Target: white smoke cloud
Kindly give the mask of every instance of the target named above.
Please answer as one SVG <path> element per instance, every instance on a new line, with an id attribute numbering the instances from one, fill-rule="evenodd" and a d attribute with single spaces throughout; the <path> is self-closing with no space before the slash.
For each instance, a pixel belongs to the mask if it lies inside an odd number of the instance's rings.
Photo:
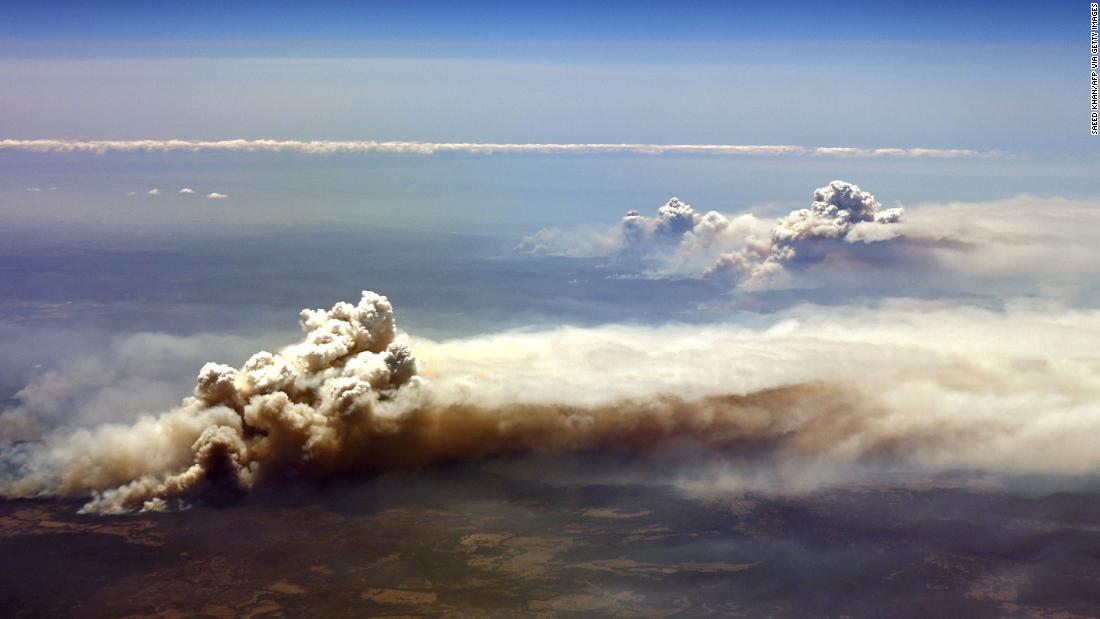
<path id="1" fill-rule="evenodd" d="M 885 301 L 878 308 L 805 306 L 784 312 L 759 329 L 733 325 L 643 327 L 615 326 L 501 333 L 441 343 L 399 335 L 389 300 L 368 291 L 357 304 L 339 303 L 330 310 L 303 311 L 304 339 L 275 353 L 259 352 L 238 368 L 215 363 L 202 366 L 193 396 L 166 413 L 47 436 L 40 444 L 10 450 L 19 475 L 0 485 L 4 495 L 60 494 L 91 497 L 87 511 L 159 509 L 218 490 L 242 491 L 286 478 L 308 478 L 417 466 L 449 458 L 474 458 L 511 451 L 649 450 L 680 436 L 717 451 L 766 450 L 777 458 L 833 464 L 887 462 L 936 470 L 961 468 L 1028 473 L 1086 474 L 1100 472 L 1100 454 L 1093 445 L 1100 421 L 1100 312 L 1021 302 L 1000 311 L 909 301 Z"/>
<path id="2" fill-rule="evenodd" d="M 159 188 L 153 188 L 148 191 L 147 194 L 151 196 L 156 196 L 160 194 L 160 192 Z"/>
<path id="3" fill-rule="evenodd" d="M 64 353 L 64 358 L 55 366 L 41 369 L 13 395 L 18 404 L 0 410 L 0 443 L 40 440 L 46 432 L 60 428 L 70 429 L 108 423 L 130 423 L 140 415 L 162 411 L 175 404 L 193 381 L 188 379 L 196 367 L 212 356 L 244 359 L 269 339 L 245 338 L 229 334 L 201 334 L 185 337 L 156 333 L 137 333 L 78 346 L 76 334 L 51 331 L 47 333 L 36 333 L 8 341 L 17 348 L 34 344 L 47 359 Z M 51 341 L 62 337 L 67 344 L 61 351 L 56 341 L 47 346 L 43 341 Z"/>
<path id="4" fill-rule="evenodd" d="M 216 192 L 212 192 L 204 196 L 208 199 L 219 200 L 228 198 L 228 195 Z"/>
<path id="5" fill-rule="evenodd" d="M 680 144 L 530 143 L 413 142 L 409 141 L 354 141 L 248 140 L 240 139 L 207 141 L 199 140 L 27 140 L 0 139 L 0 150 L 11 150 L 37 152 L 83 152 L 101 154 L 112 152 L 195 152 L 216 151 L 239 152 L 290 152 L 304 154 L 370 153 L 416 154 L 425 155 L 454 152 L 477 154 L 533 153 L 540 154 L 585 154 L 602 153 L 728 155 L 753 156 L 835 156 L 860 158 L 879 157 L 914 158 L 980 158 L 1001 157 L 1004 153 L 977 151 L 968 149 L 890 148 L 865 149 L 857 148 L 811 147 L 792 145 Z"/>
<path id="6" fill-rule="evenodd" d="M 648 262 L 648 266 L 660 274 L 697 275 L 724 251 L 744 246 L 748 239 L 766 231 L 767 225 L 751 215 L 727 216 L 715 211 L 700 213 L 678 198 L 674 197 L 657 209 L 655 217 L 646 216 L 635 210 L 630 211 L 614 226 L 604 230 L 563 229 L 553 228 L 544 229 L 524 238 L 517 246 L 518 251 L 576 257 L 614 257 L 627 260 L 638 259 Z"/>
<path id="7" fill-rule="evenodd" d="M 711 226 L 700 225 L 680 238 L 665 236 L 662 243 L 654 243 L 652 235 L 639 235 L 644 243 L 632 244 L 625 232 L 627 221 L 639 222 L 633 228 L 651 231 L 657 219 L 632 213 L 618 225 L 602 229 L 544 229 L 523 239 L 517 249 L 543 254 L 614 259 L 616 266 L 656 277 L 705 277 L 747 288 L 815 288 L 833 292 L 846 286 L 888 288 L 893 281 L 897 294 L 944 293 L 972 294 L 976 291 L 1001 298 L 1030 294 L 1059 298 L 1067 302 L 1090 302 L 1100 299 L 1100 285 L 1095 282 L 1096 249 L 1093 231 L 1100 226 L 1100 200 L 1025 196 L 985 202 L 916 203 L 902 209 L 881 207 L 873 196 L 854 185 L 840 181 L 817 190 L 809 208 L 797 210 L 780 219 L 771 221 L 748 214 L 706 213 Z"/>
<path id="8" fill-rule="evenodd" d="M 189 187 L 185 187 L 181 189 L 180 189 L 178 193 L 181 194 L 193 194 L 195 193 L 194 189 L 193 189 Z"/>
<path id="9" fill-rule="evenodd" d="M 943 271 L 990 279 L 1028 280 L 1084 288 L 1094 279 L 1096 260 L 1095 230 L 1100 226 L 1100 200 L 1092 199 L 1039 198 L 1023 195 L 1014 198 L 976 203 L 932 203 L 915 205 L 907 212 L 903 227 L 905 237 L 929 247 Z"/>
<path id="10" fill-rule="evenodd" d="M 836 302 L 844 289 L 874 290 L 873 294 L 984 294 L 997 299 L 1030 294 L 1076 303 L 1100 302 L 1100 284 L 1095 279 L 1096 251 L 1093 231 L 1100 226 L 1100 200 L 1026 196 L 983 202 L 914 203 L 902 209 L 882 207 L 871 194 L 848 182 L 820 187 L 807 207 L 772 220 L 749 214 L 694 213 L 695 227 L 681 236 L 652 234 L 659 218 L 632 213 L 619 224 L 602 229 L 545 229 L 524 239 L 517 248 L 542 254 L 607 258 L 619 269 L 657 277 L 711 277 L 712 281 L 732 284 L 744 289 L 817 289 Z M 627 236 L 627 229 L 644 233 Z"/>
<path id="11" fill-rule="evenodd" d="M 650 262 L 650 269 L 654 274 L 728 279 L 740 285 L 758 288 L 779 275 L 798 254 L 798 248 L 819 241 L 841 240 L 850 243 L 867 243 L 884 241 L 900 236 L 902 229 L 898 224 L 905 214 L 901 208 L 883 209 L 873 196 L 851 183 L 837 180 L 815 191 L 810 208 L 794 211 L 773 223 L 750 214 L 735 216 L 712 211 L 700 213 L 675 197 L 658 209 L 655 218 L 631 211 L 611 230 L 579 236 L 559 229 L 545 229 L 523 239 L 517 248 L 526 251 L 578 257 L 593 256 L 641 257 Z"/>
<path id="12" fill-rule="evenodd" d="M 904 217 L 904 208 L 883 209 L 874 196 L 854 184 L 835 179 L 828 185 L 815 190 L 811 207 L 792 212 L 777 222 L 768 240 L 754 242 L 742 249 L 724 254 L 702 274 L 705 278 L 728 277 L 740 284 L 758 288 L 783 269 L 784 265 L 797 257 L 801 247 L 817 241 L 842 240 L 849 243 L 887 241 L 901 234 L 901 228 L 896 226 Z"/>

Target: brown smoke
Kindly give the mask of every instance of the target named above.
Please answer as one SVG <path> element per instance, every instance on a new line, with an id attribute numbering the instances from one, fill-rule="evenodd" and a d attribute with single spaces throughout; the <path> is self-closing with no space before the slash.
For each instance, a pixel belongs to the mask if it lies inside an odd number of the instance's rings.
<path id="1" fill-rule="evenodd" d="M 87 512 L 165 509 L 215 493 L 240 492 L 287 479 L 312 479 L 416 467 L 449 459 L 477 458 L 506 452 L 588 450 L 646 452 L 682 436 L 705 448 L 836 463 L 889 461 L 936 469 L 959 467 L 1027 472 L 1088 473 L 1100 470 L 1100 455 L 1091 444 L 1100 424 L 1100 313 L 1026 304 L 999 312 L 955 306 L 896 302 L 874 309 L 851 307 L 794 309 L 765 331 L 726 325 L 699 326 L 566 328 L 543 332 L 510 332 L 442 343 L 399 336 L 388 299 L 366 291 L 358 304 L 338 303 L 331 309 L 302 312 L 303 340 L 276 353 L 258 352 L 238 369 L 209 362 L 200 370 L 194 394 L 177 408 L 127 425 L 110 424 L 48 437 L 32 449 L 15 480 L 0 485 L 2 494 L 91 496 Z"/>

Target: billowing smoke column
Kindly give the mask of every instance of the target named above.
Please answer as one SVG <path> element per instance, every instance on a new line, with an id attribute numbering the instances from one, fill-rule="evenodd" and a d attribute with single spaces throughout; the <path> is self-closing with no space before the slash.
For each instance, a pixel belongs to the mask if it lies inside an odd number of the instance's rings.
<path id="1" fill-rule="evenodd" d="M 611 256 L 648 259 L 660 261 L 671 259 L 675 255 L 684 255 L 705 250 L 719 241 L 721 236 L 734 228 L 727 217 L 715 211 L 700 214 L 676 196 L 657 209 L 656 217 L 645 216 L 636 210 L 629 211 L 613 228 L 593 233 L 579 230 L 544 229 L 526 237 L 518 244 L 517 249 L 530 252 L 582 257 Z"/>
<path id="2" fill-rule="evenodd" d="M 886 240 L 896 235 L 897 231 L 883 226 L 897 223 L 903 218 L 904 208 L 882 209 L 873 195 L 854 184 L 835 179 L 828 185 L 815 190 L 810 208 L 794 211 L 778 221 L 772 230 L 770 238 L 764 241 L 750 240 L 744 249 L 724 254 L 704 272 L 704 277 L 730 277 L 741 284 L 750 287 L 758 286 L 783 269 L 783 265 L 797 256 L 799 246 L 816 241 L 841 240 L 851 243 Z"/>
<path id="3" fill-rule="evenodd" d="M 88 507 L 90 511 L 163 508 L 167 502 L 213 491 L 246 490 L 264 478 L 352 471 L 361 460 L 358 453 L 369 450 L 372 436 L 396 431 L 397 420 L 388 408 L 400 390 L 417 387 L 416 363 L 409 349 L 397 341 L 392 305 L 385 297 L 366 291 L 357 305 L 340 301 L 330 310 L 303 310 L 301 316 L 305 339 L 275 355 L 265 351 L 255 354 L 239 369 L 208 362 L 199 372 L 194 396 L 185 400 L 181 407 L 156 419 L 144 419 L 131 428 L 101 428 L 87 457 L 76 460 L 65 473 L 61 491 L 69 493 L 96 489 L 131 475 L 131 482 L 99 493 Z M 153 456 L 148 463 L 135 458 L 135 449 Z"/>
<path id="4" fill-rule="evenodd" d="M 698 212 L 674 196 L 664 205 L 658 208 L 656 217 L 646 217 L 635 211 L 629 211 L 619 223 L 622 251 L 627 254 L 645 254 L 664 263 L 662 268 L 666 271 L 679 273 L 694 270 L 699 261 L 713 259 L 714 252 L 732 246 L 739 246 L 744 238 L 752 234 L 753 220 L 752 215 L 730 218 L 716 211 Z"/>
<path id="5" fill-rule="evenodd" d="M 691 206 L 681 201 L 677 197 L 673 197 L 664 205 L 658 208 L 656 218 L 643 217 L 637 210 L 629 211 L 624 217 L 621 224 L 625 240 L 628 244 L 645 243 L 654 240 L 670 240 L 677 241 L 685 234 L 692 231 L 697 223 L 703 216 L 695 212 Z M 711 215 L 722 216 L 712 212 Z"/>
<path id="6" fill-rule="evenodd" d="M 637 211 L 630 211 L 621 219 L 615 233 L 619 257 L 642 258 L 656 264 L 656 274 L 671 275 L 696 275 L 725 251 L 735 248 L 744 248 L 747 241 L 762 233 L 759 221 L 751 215 L 728 217 L 716 211 L 698 212 L 678 198 L 674 197 L 657 209 L 656 217 L 643 216 Z"/>

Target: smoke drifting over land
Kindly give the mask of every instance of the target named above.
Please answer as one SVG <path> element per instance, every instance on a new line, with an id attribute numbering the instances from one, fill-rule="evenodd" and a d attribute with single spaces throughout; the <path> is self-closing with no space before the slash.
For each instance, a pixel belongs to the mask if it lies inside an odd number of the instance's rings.
<path id="1" fill-rule="evenodd" d="M 1100 426 L 1100 311 L 1067 311 L 1056 306 L 1018 304 L 999 312 L 932 303 L 888 302 L 877 308 L 808 306 L 783 312 L 762 329 L 734 325 L 570 328 L 539 332 L 508 332 L 440 343 L 399 334 L 388 299 L 366 291 L 358 304 L 338 303 L 331 309 L 302 312 L 303 340 L 274 353 L 258 352 L 238 369 L 210 362 L 201 368 L 194 393 L 176 409 L 128 423 L 110 423 L 84 429 L 64 428 L 37 441 L 7 446 L 2 455 L 12 473 L 0 486 L 5 496 L 60 495 L 92 497 L 85 510 L 95 512 L 165 508 L 216 493 L 235 493 L 289 479 L 309 479 L 410 468 L 448 459 L 476 458 L 504 452 L 602 450 L 646 453 L 673 440 L 688 440 L 708 450 L 842 464 L 889 463 L 934 470 L 965 468 L 1026 473 L 1095 473 L 1100 465 L 1092 440 Z"/>
<path id="2" fill-rule="evenodd" d="M 656 217 L 643 216 L 637 211 L 629 211 L 615 229 L 577 240 L 574 235 L 555 229 L 546 229 L 524 239 L 519 248 L 534 252 L 581 256 L 590 255 L 617 255 L 622 257 L 648 259 L 657 263 L 657 273 L 695 276 L 732 281 L 736 285 L 754 288 L 761 287 L 784 270 L 785 265 L 800 257 L 801 248 L 824 242 L 839 241 L 849 244 L 885 241 L 900 236 L 904 208 L 883 209 L 873 196 L 852 183 L 837 180 L 816 190 L 810 208 L 793 211 L 772 224 L 753 215 L 730 216 L 714 211 L 699 213 L 676 197 L 658 209 Z"/>
<path id="3" fill-rule="evenodd" d="M 874 295 L 939 296 L 945 293 L 966 296 L 978 292 L 1003 298 L 1031 295 L 1094 303 L 1100 299 L 1094 282 L 1095 245 L 1091 231 L 1100 225 L 1100 202 L 1027 196 L 977 203 L 926 203 L 904 208 L 884 208 L 872 194 L 849 182 L 835 181 L 814 191 L 809 206 L 772 220 L 751 214 L 700 213 L 676 197 L 660 208 L 654 218 L 632 211 L 610 228 L 545 228 L 523 239 L 517 248 L 530 253 L 606 260 L 608 266 L 623 274 L 658 278 L 711 280 L 723 288 L 750 291 L 786 289 L 819 290 L 827 293 L 855 289 L 872 290 Z M 804 299 L 821 298 L 812 293 Z"/>

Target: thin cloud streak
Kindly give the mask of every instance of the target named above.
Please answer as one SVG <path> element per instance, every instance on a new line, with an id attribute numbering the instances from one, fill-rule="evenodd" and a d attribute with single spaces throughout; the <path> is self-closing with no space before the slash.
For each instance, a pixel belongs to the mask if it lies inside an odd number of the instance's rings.
<path id="1" fill-rule="evenodd" d="M 28 140 L 0 139 L 0 150 L 49 153 L 174 152 L 206 152 L 213 151 L 318 154 L 381 153 L 430 155 L 440 153 L 494 154 L 592 154 L 596 153 L 732 155 L 755 156 L 808 156 L 864 158 L 991 158 L 1005 156 L 1000 151 L 980 151 L 968 149 L 813 147 L 794 145 L 683 144 L 524 143 L 417 142 L 409 141 L 336 141 L 316 140 L 312 141 L 263 139 L 253 140 L 238 139 L 209 141 L 197 140 L 62 140 L 48 139 Z"/>

